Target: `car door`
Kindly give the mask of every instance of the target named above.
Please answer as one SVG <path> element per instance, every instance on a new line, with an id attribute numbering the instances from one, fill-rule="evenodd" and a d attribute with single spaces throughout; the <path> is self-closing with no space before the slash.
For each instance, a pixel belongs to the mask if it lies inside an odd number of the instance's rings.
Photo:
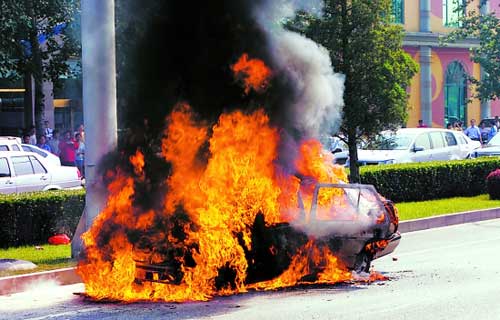
<path id="1" fill-rule="evenodd" d="M 7 157 L 0 157 L 0 193 L 7 194 L 16 192 L 16 188 L 15 177 L 12 176 L 12 173 L 9 162 Z"/>
<path id="2" fill-rule="evenodd" d="M 455 160 L 464 159 L 466 156 L 462 154 L 459 144 L 455 136 L 452 132 L 450 132 L 444 131 L 446 132 L 442 132 L 445 142 L 445 146 L 447 153 L 447 159 L 450 160 Z"/>
<path id="3" fill-rule="evenodd" d="M 439 131 L 429 132 L 432 146 L 432 160 L 448 160 L 448 153 L 442 133 Z"/>
<path id="4" fill-rule="evenodd" d="M 411 158 L 413 162 L 418 162 L 431 161 L 432 159 L 432 153 L 433 151 L 431 145 L 430 138 L 428 133 L 423 133 L 416 137 L 411 153 L 412 151 L 413 153 L 411 157 Z M 423 148 L 423 150 L 419 151 L 414 151 L 416 146 L 416 148 Z"/>
<path id="5" fill-rule="evenodd" d="M 46 170 L 39 162 L 34 156 L 16 156 L 12 157 L 12 162 L 14 170 L 16 174 L 16 178 L 17 192 L 42 191 L 50 182 L 50 178 L 48 175 Z"/>

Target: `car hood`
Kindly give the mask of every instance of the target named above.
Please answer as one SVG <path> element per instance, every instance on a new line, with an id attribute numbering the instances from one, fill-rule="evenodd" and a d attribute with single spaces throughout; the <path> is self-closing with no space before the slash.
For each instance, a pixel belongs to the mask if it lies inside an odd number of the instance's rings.
<path id="1" fill-rule="evenodd" d="M 397 160 L 404 156 L 404 155 L 408 153 L 408 150 L 358 150 L 358 161 L 371 161 L 375 162 L 375 161 L 379 162 L 389 160 Z"/>
<path id="2" fill-rule="evenodd" d="M 486 147 L 479 149 L 474 150 L 474 152 L 480 155 L 500 155 L 500 146 L 486 146 Z"/>

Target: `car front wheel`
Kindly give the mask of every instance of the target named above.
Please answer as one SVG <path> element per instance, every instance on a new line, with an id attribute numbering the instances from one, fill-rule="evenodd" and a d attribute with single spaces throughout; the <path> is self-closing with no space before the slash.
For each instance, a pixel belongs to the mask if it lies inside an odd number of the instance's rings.
<path id="1" fill-rule="evenodd" d="M 354 267 L 354 271 L 359 274 L 360 273 L 369 273 L 370 269 L 371 263 L 373 259 L 372 255 L 366 252 L 367 251 L 362 251 L 357 255 L 356 260 Z"/>

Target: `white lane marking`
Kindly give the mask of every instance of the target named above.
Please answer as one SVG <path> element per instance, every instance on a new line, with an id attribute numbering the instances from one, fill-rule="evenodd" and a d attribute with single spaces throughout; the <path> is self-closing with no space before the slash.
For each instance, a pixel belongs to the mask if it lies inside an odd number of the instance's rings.
<path id="1" fill-rule="evenodd" d="M 69 311 L 56 314 L 52 314 L 44 316 L 32 318 L 27 318 L 24 320 L 38 320 L 49 319 L 58 317 L 69 316 L 75 316 L 79 314 L 80 313 L 87 312 L 98 311 L 102 308 L 95 307 L 91 307 L 93 308 L 86 308 L 73 311 Z"/>

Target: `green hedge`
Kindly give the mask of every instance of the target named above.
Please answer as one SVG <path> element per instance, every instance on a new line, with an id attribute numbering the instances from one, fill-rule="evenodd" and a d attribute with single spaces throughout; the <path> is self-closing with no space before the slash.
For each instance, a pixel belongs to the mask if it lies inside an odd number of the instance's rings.
<path id="1" fill-rule="evenodd" d="M 52 191 L 6 195 L 0 195 L 0 248 L 4 248 L 13 246 L 28 245 L 47 243 L 48 238 L 57 233 L 64 233 L 72 237 L 83 211 L 85 202 L 85 190 L 73 190 L 71 191 Z"/>
<path id="2" fill-rule="evenodd" d="M 374 185 L 380 193 L 387 198 L 397 202 L 417 201 L 446 198 L 460 196 L 472 196 L 487 193 L 486 180 L 486 176 L 493 170 L 500 168 L 500 158 L 481 158 L 480 159 L 453 161 L 446 161 L 404 164 L 391 165 L 369 166 L 362 167 L 360 173 L 362 183 Z"/>

